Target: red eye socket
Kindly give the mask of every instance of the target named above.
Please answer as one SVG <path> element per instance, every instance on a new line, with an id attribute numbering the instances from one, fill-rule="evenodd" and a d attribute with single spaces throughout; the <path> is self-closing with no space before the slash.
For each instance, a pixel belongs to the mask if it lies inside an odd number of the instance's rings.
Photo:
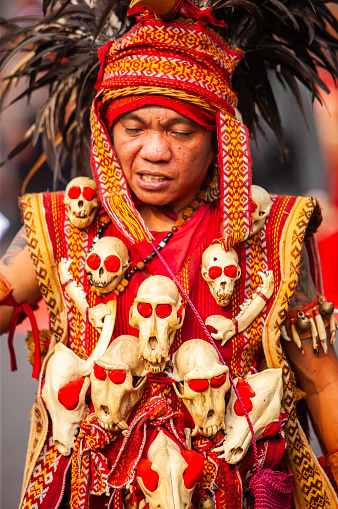
<path id="1" fill-rule="evenodd" d="M 172 310 L 172 306 L 168 304 L 158 304 L 156 308 L 156 313 L 158 317 L 163 319 L 166 318 L 171 315 Z"/>
<path id="2" fill-rule="evenodd" d="M 137 304 L 137 309 L 140 315 L 145 318 L 149 318 L 151 316 L 152 312 L 152 308 L 151 304 L 143 302 L 141 302 Z"/>
<path id="3" fill-rule="evenodd" d="M 119 270 L 120 266 L 120 259 L 115 255 L 109 255 L 104 261 L 104 265 L 106 269 L 107 270 L 111 272 L 116 272 Z"/>
<path id="4" fill-rule="evenodd" d="M 124 371 L 120 370 L 110 370 L 108 374 L 110 381 L 115 384 L 120 384 L 124 382 L 126 378 L 126 374 Z"/>
<path id="5" fill-rule="evenodd" d="M 59 389 L 58 394 L 58 401 L 68 410 L 74 410 L 78 406 L 80 393 L 82 389 L 84 382 L 84 377 L 80 377 L 74 380 L 73 380 L 64 386 Z"/>
<path id="6" fill-rule="evenodd" d="M 88 187 L 84 187 L 83 192 L 83 196 L 86 200 L 90 201 L 96 197 L 96 193 L 95 189 Z"/>
<path id="7" fill-rule="evenodd" d="M 208 274 L 211 279 L 215 279 L 221 276 L 222 272 L 222 268 L 217 266 L 213 266 L 209 268 L 208 273 Z"/>
<path id="8" fill-rule="evenodd" d="M 96 364 L 94 364 L 94 369 L 93 367 L 94 375 L 95 377 L 100 380 L 105 380 L 107 375 L 106 370 L 102 367 Z"/>
<path id="9" fill-rule="evenodd" d="M 86 261 L 88 266 L 90 269 L 95 270 L 100 266 L 101 260 L 99 255 L 95 253 L 91 253 L 88 257 Z"/>
<path id="10" fill-rule="evenodd" d="M 224 272 L 225 276 L 233 278 L 236 277 L 237 273 L 237 267 L 234 265 L 230 265 L 224 268 Z"/>
<path id="11" fill-rule="evenodd" d="M 209 381 L 205 379 L 193 379 L 195 380 L 190 380 L 188 383 L 189 388 L 195 392 L 202 392 L 208 389 L 209 383 Z"/>
<path id="12" fill-rule="evenodd" d="M 75 199 L 79 198 L 79 197 L 81 193 L 81 188 L 77 186 L 74 186 L 70 188 L 68 192 L 68 195 L 70 199 Z"/>
<path id="13" fill-rule="evenodd" d="M 225 382 L 227 377 L 226 373 L 223 373 L 223 374 L 216 376 L 212 378 L 210 383 L 213 388 L 218 388 L 222 386 Z"/>

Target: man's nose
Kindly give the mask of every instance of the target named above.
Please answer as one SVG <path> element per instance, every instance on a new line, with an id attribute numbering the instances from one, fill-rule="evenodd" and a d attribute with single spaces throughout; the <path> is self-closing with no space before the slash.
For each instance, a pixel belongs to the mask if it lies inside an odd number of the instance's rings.
<path id="1" fill-rule="evenodd" d="M 142 158 L 154 163 L 163 162 L 169 162 L 171 158 L 171 154 L 170 143 L 165 134 L 166 133 L 151 133 L 144 137 L 142 146 L 140 151 L 140 155 Z"/>

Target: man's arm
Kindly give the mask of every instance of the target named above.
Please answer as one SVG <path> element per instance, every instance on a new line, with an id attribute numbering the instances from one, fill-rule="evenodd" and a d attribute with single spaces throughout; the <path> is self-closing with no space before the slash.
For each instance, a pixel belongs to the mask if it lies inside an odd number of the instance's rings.
<path id="1" fill-rule="evenodd" d="M 314 354 L 311 334 L 310 330 L 307 334 L 302 334 L 302 340 L 303 354 L 294 342 L 283 342 L 284 348 L 290 360 L 299 382 L 300 386 L 307 394 L 306 401 L 318 439 L 325 454 L 338 449 L 338 360 L 333 345 L 328 343 L 328 351 L 326 355 L 320 346 L 318 355 Z M 310 274 L 309 262 L 305 250 L 303 250 L 299 280 L 293 301 L 289 311 L 299 310 L 314 300 L 317 296 Z M 327 330 L 328 338 L 330 338 L 330 334 Z"/>
<path id="2" fill-rule="evenodd" d="M 0 279 L 2 275 L 13 290 L 12 294 L 17 303 L 27 302 L 34 308 L 41 298 L 41 294 L 39 288 L 34 266 L 29 253 L 24 227 L 22 227 L 12 242 L 6 253 L 0 261 Z M 0 334 L 7 332 L 14 309 L 12 306 L 0 305 Z M 0 294 L 0 300 L 4 296 Z"/>

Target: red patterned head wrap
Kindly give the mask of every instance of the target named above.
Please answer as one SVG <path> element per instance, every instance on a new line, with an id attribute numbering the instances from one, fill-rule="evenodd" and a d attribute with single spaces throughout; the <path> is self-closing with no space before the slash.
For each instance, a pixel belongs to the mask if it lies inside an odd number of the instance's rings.
<path id="1" fill-rule="evenodd" d="M 138 242 L 152 237 L 132 201 L 122 169 L 111 144 L 108 129 L 119 115 L 149 104 L 161 105 L 170 108 L 195 121 L 207 129 L 216 129 L 218 138 L 218 159 L 220 175 L 220 199 L 222 203 L 223 219 L 220 232 L 227 245 L 232 245 L 248 237 L 250 229 L 250 197 L 251 169 L 247 128 L 236 120 L 235 109 L 237 98 L 231 87 L 231 77 L 235 67 L 242 57 L 242 51 L 231 47 L 215 32 L 206 25 L 206 19 L 215 20 L 208 13 L 200 10 L 185 0 L 181 6 L 181 13 L 190 15 L 188 19 L 182 17 L 167 21 L 155 18 L 149 10 L 142 14 L 138 23 L 121 40 L 111 41 L 99 50 L 101 68 L 96 86 L 98 92 L 92 106 L 92 167 L 103 205 L 114 222 L 131 242 Z"/>

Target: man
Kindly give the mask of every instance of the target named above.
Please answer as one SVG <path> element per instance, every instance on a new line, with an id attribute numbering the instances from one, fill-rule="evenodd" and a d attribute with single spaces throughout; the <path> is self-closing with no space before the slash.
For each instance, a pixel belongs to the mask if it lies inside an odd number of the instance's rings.
<path id="1" fill-rule="evenodd" d="M 264 372 L 267 368 L 283 369 L 283 410 L 287 413 L 287 461 L 295 477 L 294 502 L 297 507 L 338 507 L 337 499 L 307 443 L 296 416 L 296 403 L 302 395 L 279 342 L 280 328 L 285 337 L 292 336 L 296 343 L 284 344 L 298 377 L 325 453 L 336 453 L 338 417 L 335 412 L 338 384 L 338 362 L 332 345 L 323 337 L 332 313 L 324 311 L 312 232 L 318 218 L 315 200 L 294 197 L 269 197 L 267 206 L 265 192 L 250 187 L 248 133 L 235 117 L 236 98 L 229 84 L 234 65 L 241 59 L 241 51 L 228 46 L 191 11 L 186 22 L 182 17 L 168 23 L 146 11 L 139 23 L 121 41 L 111 42 L 100 50 L 101 69 L 92 109 L 92 165 L 102 208 L 84 228 L 76 220 L 85 217 L 78 212 L 72 220 L 72 202 L 87 194 L 88 201 L 96 199 L 96 184 L 72 181 L 65 192 L 26 196 L 21 201 L 29 246 L 22 246 L 22 235 L 19 233 L 0 267 L 3 278 L 1 330 L 7 330 L 15 304 L 7 299 L 12 296 L 18 304 L 25 302 L 34 307 L 43 295 L 51 313 L 51 345 L 41 375 L 41 381 L 35 405 L 22 502 L 26 508 L 39 497 L 39 507 L 57 507 L 66 504 L 65 483 L 71 486 L 71 507 L 102 507 L 107 503 L 119 508 L 123 504 L 144 503 L 157 486 L 150 490 L 141 471 L 154 439 L 151 432 L 152 421 L 176 439 L 180 451 L 186 428 L 191 441 L 189 449 L 204 458 L 202 469 L 192 485 L 195 488 L 193 505 L 211 498 L 215 507 L 254 506 L 248 485 L 255 469 L 255 449 L 250 449 L 237 462 L 218 459 L 217 454 L 227 441 L 221 428 L 199 426 L 192 410 L 183 406 L 179 389 L 186 381 L 178 378 L 180 346 L 196 338 L 213 341 L 202 322 L 216 327 L 212 337 L 221 341 L 211 343 L 215 347 L 219 372 L 209 382 L 219 389 L 224 386 L 225 362 L 233 378 L 251 377 Z M 171 348 L 153 359 L 152 352 L 139 355 L 147 362 L 148 386 L 130 413 L 126 412 L 118 424 L 102 426 L 104 419 L 92 406 L 77 426 L 81 428 L 72 453 L 61 453 L 45 407 L 53 418 L 45 387 L 50 383 L 49 369 L 61 348 L 55 346 L 59 341 L 75 352 L 82 367 L 101 341 L 109 317 L 117 307 L 114 339 L 126 335 L 145 337 L 155 351 L 160 339 L 160 329 L 152 328 L 145 334 L 142 319 L 166 323 L 166 340 Z M 125 269 L 114 291 L 104 292 L 92 274 L 88 280 L 85 274 L 98 269 L 102 262 L 96 249 L 102 238 L 117 237 L 127 246 L 131 267 Z M 281 426 L 286 420 L 285 412 L 279 408 L 277 418 L 264 424 L 263 435 L 257 436 L 260 469 L 284 470 L 285 435 Z M 85 399 L 89 372 L 62 383 L 55 399 L 74 412 L 81 394 Z M 160 299 L 165 284 L 142 291 L 151 275 L 174 279 L 178 289 Z M 118 370 L 107 367 L 103 351 L 90 374 L 93 392 L 97 380 L 107 380 L 107 374 Z M 244 410 L 250 417 L 252 397 L 261 396 L 248 388 L 241 393 Z M 227 275 L 214 299 L 213 284 L 220 269 Z M 204 393 L 206 375 L 193 378 L 195 393 Z M 76 299 L 74 287 L 82 286 L 85 297 L 84 311 Z M 220 253 L 205 261 L 206 253 L 213 244 Z M 76 400 L 70 404 L 75 382 L 80 384 Z M 221 268 L 217 257 L 232 256 Z M 331 407 L 330 419 L 326 419 L 321 409 Z M 303 332 L 296 319 L 307 318 Z M 139 419 L 145 424 L 142 440 Z M 170 325 L 165 321 L 176 310 Z M 108 405 L 100 405 L 107 415 Z"/>

